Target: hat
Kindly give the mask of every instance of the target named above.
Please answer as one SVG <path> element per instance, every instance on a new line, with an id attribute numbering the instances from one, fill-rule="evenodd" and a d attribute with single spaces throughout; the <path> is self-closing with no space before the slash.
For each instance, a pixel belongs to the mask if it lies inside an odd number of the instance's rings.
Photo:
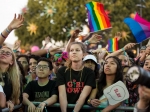
<path id="1" fill-rule="evenodd" d="M 146 46 L 143 46 L 139 49 L 141 50 L 145 50 L 146 48 Z"/>
<path id="2" fill-rule="evenodd" d="M 84 61 L 89 60 L 93 60 L 97 65 L 97 60 L 95 56 L 93 55 L 86 55 L 83 60 Z"/>

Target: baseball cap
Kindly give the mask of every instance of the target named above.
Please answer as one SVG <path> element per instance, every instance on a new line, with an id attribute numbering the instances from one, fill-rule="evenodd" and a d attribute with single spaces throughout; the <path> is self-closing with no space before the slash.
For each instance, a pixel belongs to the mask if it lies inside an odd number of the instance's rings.
<path id="1" fill-rule="evenodd" d="M 97 65 L 97 60 L 95 56 L 90 54 L 88 55 L 86 55 L 83 60 L 84 61 L 89 60 L 93 60 Z"/>

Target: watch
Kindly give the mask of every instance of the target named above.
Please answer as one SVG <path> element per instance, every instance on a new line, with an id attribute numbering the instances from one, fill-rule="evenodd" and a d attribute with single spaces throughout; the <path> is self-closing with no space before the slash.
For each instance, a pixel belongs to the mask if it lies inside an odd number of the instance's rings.
<path id="1" fill-rule="evenodd" d="M 93 99 L 88 99 L 87 103 L 90 104 L 91 104 L 91 100 Z"/>

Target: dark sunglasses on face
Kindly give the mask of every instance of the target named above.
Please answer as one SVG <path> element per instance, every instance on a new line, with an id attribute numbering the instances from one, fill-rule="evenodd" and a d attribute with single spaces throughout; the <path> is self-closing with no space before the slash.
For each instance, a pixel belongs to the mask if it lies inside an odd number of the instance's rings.
<path id="1" fill-rule="evenodd" d="M 8 51 L 0 50 L 0 54 L 2 55 L 6 55 L 8 57 L 12 55 L 12 53 Z"/>

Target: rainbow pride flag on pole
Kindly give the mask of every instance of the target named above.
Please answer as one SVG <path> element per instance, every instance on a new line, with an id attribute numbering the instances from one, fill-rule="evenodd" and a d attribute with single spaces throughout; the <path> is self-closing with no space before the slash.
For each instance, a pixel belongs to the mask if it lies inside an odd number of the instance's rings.
<path id="1" fill-rule="evenodd" d="M 108 42 L 108 50 L 109 52 L 113 52 L 118 50 L 118 42 L 117 38 L 111 38 L 113 39 L 109 39 Z"/>
<path id="2" fill-rule="evenodd" d="M 92 32 L 96 32 L 100 30 L 104 30 L 112 27 L 111 26 L 111 25 L 107 14 L 105 13 L 103 4 L 102 4 L 98 2 L 92 2 L 94 1 L 90 2 L 85 5 L 87 9 L 88 20 L 89 22 L 90 31 Z"/>
<path id="3" fill-rule="evenodd" d="M 149 38 L 150 38 L 150 22 L 149 22 L 138 15 L 138 13 L 136 13 L 134 18 L 125 18 L 124 21 L 128 26 L 129 27 L 137 42 L 139 43 Z"/>

